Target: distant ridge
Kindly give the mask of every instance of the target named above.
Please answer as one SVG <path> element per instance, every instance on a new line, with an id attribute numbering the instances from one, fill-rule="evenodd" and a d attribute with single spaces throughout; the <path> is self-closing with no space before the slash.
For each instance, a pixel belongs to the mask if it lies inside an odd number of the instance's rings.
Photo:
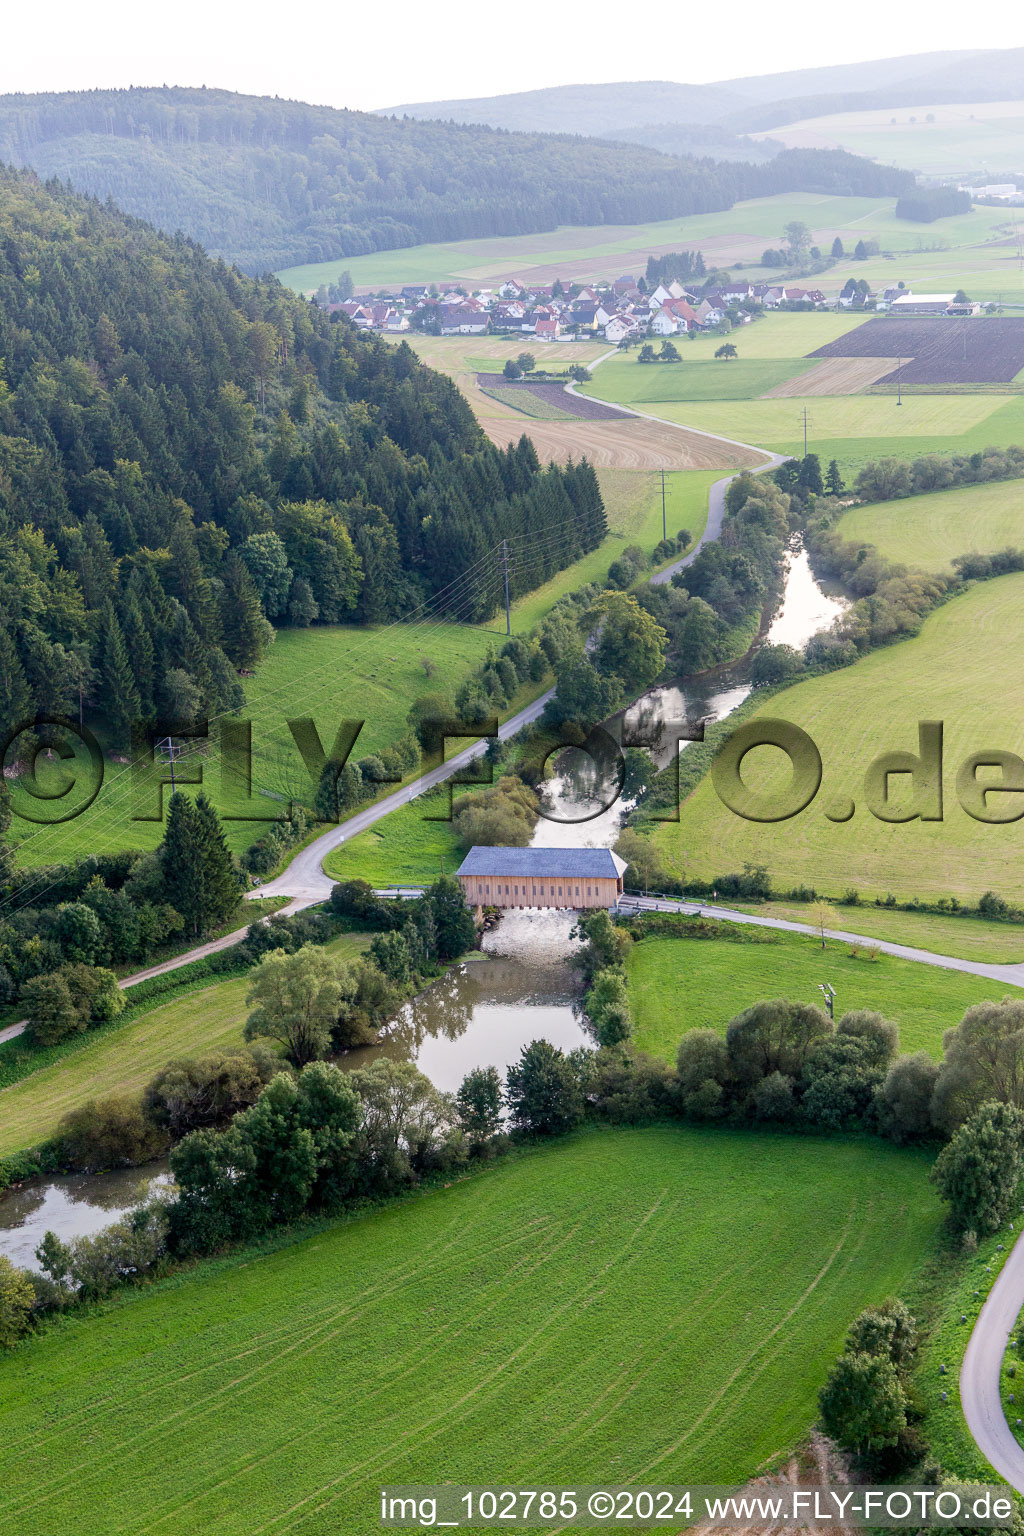
<path id="1" fill-rule="evenodd" d="M 706 84 L 690 84 L 659 80 L 571 85 L 488 97 L 409 103 L 383 110 L 388 115 L 486 125 L 496 128 L 578 134 L 639 143 L 678 152 L 693 152 L 701 130 L 719 129 L 717 142 L 704 152 L 732 159 L 747 151 L 742 135 L 831 111 L 918 104 L 927 101 L 997 100 L 1024 95 L 1024 48 L 940 51 L 737 78 Z"/>

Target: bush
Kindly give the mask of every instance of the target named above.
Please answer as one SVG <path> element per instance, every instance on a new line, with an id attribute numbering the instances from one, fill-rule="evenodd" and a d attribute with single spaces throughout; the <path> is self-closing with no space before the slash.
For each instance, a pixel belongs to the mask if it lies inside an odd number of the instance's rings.
<path id="1" fill-rule="evenodd" d="M 862 1454 L 895 1445 L 906 1426 L 906 1399 L 896 1370 L 891 1360 L 882 1356 L 860 1353 L 843 1355 L 833 1367 L 819 1396 L 821 1423 L 826 1433 L 844 1449 Z"/>
<path id="2" fill-rule="evenodd" d="M 60 1122 L 57 1135 L 66 1167 L 92 1173 L 107 1168 L 136 1166 L 158 1157 L 167 1150 L 169 1139 L 167 1132 L 145 1117 L 142 1095 L 123 1092 L 92 1100 L 66 1114 Z"/>
<path id="3" fill-rule="evenodd" d="M 1021 1174 L 1024 1116 L 1018 1108 L 992 1100 L 981 1106 L 955 1133 L 934 1164 L 931 1176 L 950 1208 L 950 1219 L 956 1229 L 994 1232 L 1006 1217 Z"/>
<path id="4" fill-rule="evenodd" d="M 84 1030 L 87 1026 L 87 1019 L 81 1015 L 76 1005 L 66 978 L 57 971 L 30 979 L 22 988 L 21 1001 L 27 1015 L 29 1030 L 34 1041 L 44 1047 L 55 1044 L 69 1035 Z"/>
<path id="5" fill-rule="evenodd" d="M 609 968 L 597 972 L 585 998 L 585 1008 L 600 1045 L 604 1047 L 620 1045 L 632 1035 L 632 1019 L 625 977 L 620 970 Z"/>
<path id="6" fill-rule="evenodd" d="M 690 1030 L 680 1041 L 677 1053 L 677 1077 L 681 1108 L 686 1116 L 696 1119 L 715 1118 L 721 1114 L 725 1083 L 729 1073 L 728 1056 L 725 1042 L 717 1032 L 709 1028 Z"/>
<path id="7" fill-rule="evenodd" d="M 12 1349 L 31 1327 L 31 1315 L 35 1299 L 35 1292 L 27 1273 L 15 1267 L 6 1255 L 0 1255 L 0 1349 Z"/>
<path id="8" fill-rule="evenodd" d="M 144 1113 L 152 1124 L 176 1141 L 194 1129 L 221 1124 L 256 1100 L 264 1087 L 281 1068 L 281 1061 L 270 1048 L 260 1043 L 214 1052 L 198 1058 L 179 1058 L 171 1061 L 148 1083 L 143 1094 Z"/>

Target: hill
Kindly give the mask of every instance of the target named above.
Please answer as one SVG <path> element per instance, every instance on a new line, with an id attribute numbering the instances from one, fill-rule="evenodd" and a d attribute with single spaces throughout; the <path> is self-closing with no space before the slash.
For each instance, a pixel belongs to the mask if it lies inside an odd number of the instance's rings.
<path id="1" fill-rule="evenodd" d="M 738 195 L 729 180 L 718 186 L 713 169 L 631 146 L 601 145 L 445 123 L 427 123 L 206 89 L 166 88 L 0 97 L 0 162 L 29 166 L 45 177 L 57 177 L 172 232 L 179 230 L 251 273 L 427 242 L 541 231 L 561 225 L 643 220 L 728 205 Z"/>
<path id="2" fill-rule="evenodd" d="M 272 624 L 377 624 L 433 609 L 474 623 L 489 616 L 497 599 L 491 550 L 501 537 L 541 538 L 542 558 L 512 576 L 527 591 L 601 541 L 606 523 L 596 480 L 587 465 L 543 470 L 526 438 L 505 452 L 490 444 L 452 381 L 422 365 L 408 346 L 393 347 L 325 314 L 271 280 L 248 280 L 181 237 L 171 240 L 114 209 L 0 169 L 0 719 L 6 725 L 38 714 L 86 712 L 111 746 L 125 741 L 131 720 L 158 715 L 183 722 L 241 704 L 241 673 L 252 669 L 273 637 Z"/>
<path id="3" fill-rule="evenodd" d="M 707 153 L 721 159 L 762 160 L 779 149 L 775 143 L 754 145 L 745 135 L 826 113 L 938 102 L 995 101 L 1019 96 L 1024 49 L 942 51 L 737 78 L 697 86 L 660 80 L 574 85 L 491 97 L 406 104 L 387 110 L 412 117 L 517 129 L 609 137 L 677 154 Z"/>
<path id="4" fill-rule="evenodd" d="M 737 200 L 791 189 L 899 193 L 899 179 L 853 157 L 786 158 L 761 166 L 719 164 L 715 144 L 693 146 L 703 158 L 682 158 L 643 146 L 375 115 L 205 89 L 164 88 L 0 97 L 0 161 L 25 166 L 115 204 L 171 233 L 179 231 L 253 274 L 433 242 L 528 234 L 570 225 L 637 223 L 729 208 Z"/>
<path id="5" fill-rule="evenodd" d="M 463 123 L 478 123 L 506 129 L 625 138 L 627 129 L 649 134 L 653 126 L 691 129 L 715 124 L 725 127 L 781 110 L 781 105 L 827 92 L 832 96 L 885 92 L 897 104 L 926 80 L 953 85 L 998 71 L 1000 78 L 1006 73 L 1005 52 L 993 51 L 946 51 L 767 74 L 698 85 L 655 80 L 571 85 L 487 97 L 408 103 L 385 109 L 388 114 Z M 790 117 L 777 117 L 780 123 L 807 113 L 793 112 Z"/>

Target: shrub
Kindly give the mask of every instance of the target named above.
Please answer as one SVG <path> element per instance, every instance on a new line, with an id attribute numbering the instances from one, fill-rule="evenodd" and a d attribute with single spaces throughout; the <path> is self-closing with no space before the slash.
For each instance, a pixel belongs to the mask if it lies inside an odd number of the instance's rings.
<path id="1" fill-rule="evenodd" d="M 843 1355 L 833 1367 L 819 1396 L 821 1420 L 824 1431 L 844 1449 L 860 1453 L 895 1445 L 906 1426 L 906 1399 L 896 1370 L 891 1360 L 882 1356 L 860 1353 Z"/>
<path id="2" fill-rule="evenodd" d="M 71 1034 L 86 1029 L 87 1021 L 77 1008 L 66 978 L 57 971 L 30 979 L 22 988 L 21 1001 L 26 1013 L 32 1038 L 41 1046 L 51 1046 Z"/>
<path id="3" fill-rule="evenodd" d="M 0 1349 L 12 1349 L 31 1326 L 31 1314 L 35 1299 L 35 1291 L 26 1272 L 15 1267 L 6 1255 L 0 1255 Z"/>
<path id="4" fill-rule="evenodd" d="M 151 1123 L 177 1140 L 194 1129 L 220 1124 L 257 1099 L 263 1088 L 281 1068 L 281 1061 L 270 1048 L 258 1042 L 250 1046 L 215 1052 L 196 1058 L 178 1058 L 168 1063 L 146 1086 L 143 1096 L 144 1112 Z"/>
<path id="5" fill-rule="evenodd" d="M 149 1161 L 166 1151 L 169 1139 L 166 1131 L 149 1120 L 144 1112 L 142 1095 L 115 1093 L 100 1099 L 94 1099 L 66 1114 L 61 1120 L 57 1134 L 66 1166 L 88 1172 L 115 1167 L 130 1167 Z"/>
<path id="6" fill-rule="evenodd" d="M 927 1052 L 920 1051 L 911 1055 L 900 1056 L 891 1065 L 876 1095 L 875 1110 L 879 1127 L 883 1135 L 899 1144 L 929 1136 L 932 1130 L 931 1104 L 938 1072 L 938 1065 Z"/>
<path id="7" fill-rule="evenodd" d="M 723 1086 L 728 1077 L 728 1057 L 725 1041 L 711 1028 L 690 1030 L 680 1041 L 677 1053 L 677 1077 L 682 1111 L 690 1118 L 701 1119 L 715 1118 L 722 1113 Z"/>
<path id="8" fill-rule="evenodd" d="M 1024 1114 L 1012 1105 L 991 1101 L 979 1108 L 957 1131 L 936 1160 L 930 1175 L 950 1207 L 950 1219 L 959 1230 L 995 1231 L 1007 1215 L 1021 1173 Z"/>

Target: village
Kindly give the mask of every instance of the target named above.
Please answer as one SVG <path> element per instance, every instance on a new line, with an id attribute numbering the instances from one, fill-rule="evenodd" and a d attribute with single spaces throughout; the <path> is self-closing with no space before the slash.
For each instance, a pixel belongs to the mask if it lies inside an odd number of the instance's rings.
<path id="1" fill-rule="evenodd" d="M 511 276 L 495 290 L 481 289 L 471 293 L 456 283 L 404 285 L 399 291 L 340 298 L 337 288 L 320 287 L 315 301 L 330 313 L 343 313 L 359 328 L 399 334 L 412 330 L 443 337 L 485 335 L 523 336 L 539 342 L 605 339 L 611 344 L 628 346 L 650 336 L 663 338 L 730 331 L 746 324 L 765 310 L 859 309 L 908 315 L 976 313 L 982 306 L 967 299 L 963 292 L 918 294 L 901 284 L 872 291 L 866 282 L 851 279 L 835 297 L 828 298 L 820 288 L 784 283 L 752 282 L 723 273 L 712 276 L 710 284 L 687 286 L 676 280 L 650 287 L 643 275 L 624 274 L 608 284 L 528 283 Z"/>

